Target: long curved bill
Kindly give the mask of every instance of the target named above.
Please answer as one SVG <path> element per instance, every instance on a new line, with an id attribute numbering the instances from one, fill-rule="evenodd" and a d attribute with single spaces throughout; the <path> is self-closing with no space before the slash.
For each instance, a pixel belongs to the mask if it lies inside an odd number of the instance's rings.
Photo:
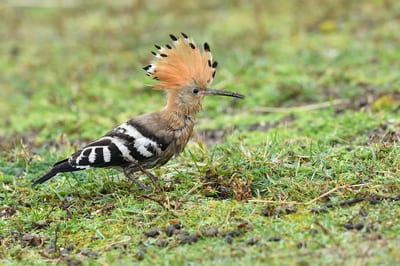
<path id="1" fill-rule="evenodd" d="M 234 92 L 222 90 L 215 89 L 209 88 L 206 89 L 206 90 L 202 92 L 205 95 L 213 95 L 226 96 L 233 97 L 241 99 L 245 98 L 245 96 L 241 94 Z"/>

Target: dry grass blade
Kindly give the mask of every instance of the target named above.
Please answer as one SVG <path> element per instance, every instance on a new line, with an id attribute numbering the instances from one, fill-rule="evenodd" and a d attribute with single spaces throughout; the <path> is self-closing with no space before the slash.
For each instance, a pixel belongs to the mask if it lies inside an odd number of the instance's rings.
<path id="1" fill-rule="evenodd" d="M 248 202 L 261 203 L 268 203 L 285 204 L 304 205 L 309 205 L 321 199 L 338 190 L 346 188 L 353 188 L 366 187 L 369 185 L 364 183 L 365 184 L 347 185 L 338 186 L 330 190 L 311 200 L 306 202 L 288 201 L 282 201 L 266 200 L 256 199 L 252 200 L 248 200 Z"/>

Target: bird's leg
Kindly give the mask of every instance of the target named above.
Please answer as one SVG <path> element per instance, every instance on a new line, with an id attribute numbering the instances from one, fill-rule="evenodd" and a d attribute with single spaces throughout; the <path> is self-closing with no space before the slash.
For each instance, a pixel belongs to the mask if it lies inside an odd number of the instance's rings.
<path id="1" fill-rule="evenodd" d="M 155 176 L 149 171 L 139 164 L 136 164 L 136 165 L 139 169 L 140 170 L 146 175 L 148 176 L 153 184 L 156 188 L 160 194 L 161 195 L 164 197 L 164 195 L 161 188 L 160 187 L 157 183 L 158 178 Z"/>
<path id="2" fill-rule="evenodd" d="M 146 190 L 148 191 L 152 189 L 151 188 L 147 186 L 142 184 L 139 180 L 133 177 L 132 178 L 131 171 L 129 170 L 123 169 L 124 175 L 138 186 L 139 189 Z"/>
<path id="3" fill-rule="evenodd" d="M 151 172 L 146 169 L 141 165 L 140 164 L 135 162 L 134 164 L 146 175 L 149 177 L 154 186 L 157 190 L 160 195 L 165 203 L 167 204 L 169 210 L 170 203 L 169 205 L 169 201 L 158 184 L 157 183 L 158 178 L 151 173 Z"/>

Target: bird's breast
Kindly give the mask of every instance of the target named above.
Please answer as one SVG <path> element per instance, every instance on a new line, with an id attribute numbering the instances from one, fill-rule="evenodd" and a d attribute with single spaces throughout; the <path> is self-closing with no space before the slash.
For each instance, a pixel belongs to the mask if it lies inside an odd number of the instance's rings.
<path id="1" fill-rule="evenodd" d="M 185 124 L 181 129 L 177 130 L 174 131 L 174 140 L 175 150 L 175 154 L 178 154 L 182 152 L 187 144 L 192 134 L 194 126 L 194 121 L 189 117 L 190 118 L 185 118 Z"/>

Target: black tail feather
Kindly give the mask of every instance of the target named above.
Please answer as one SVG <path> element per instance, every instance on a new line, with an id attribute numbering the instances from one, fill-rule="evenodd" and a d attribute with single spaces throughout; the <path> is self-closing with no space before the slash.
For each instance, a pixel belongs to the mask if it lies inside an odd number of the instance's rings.
<path id="1" fill-rule="evenodd" d="M 40 178 L 34 181 L 32 185 L 33 186 L 37 186 L 35 185 L 41 184 L 45 182 L 58 174 L 64 172 L 69 172 L 81 170 L 70 165 L 68 161 L 68 159 L 66 159 L 59 162 L 55 163 L 49 172 Z"/>
<path id="2" fill-rule="evenodd" d="M 50 179 L 59 173 L 60 172 L 54 171 L 52 168 L 49 173 L 46 174 L 40 178 L 34 181 L 32 184 L 33 187 L 39 184 L 41 184 Z"/>

